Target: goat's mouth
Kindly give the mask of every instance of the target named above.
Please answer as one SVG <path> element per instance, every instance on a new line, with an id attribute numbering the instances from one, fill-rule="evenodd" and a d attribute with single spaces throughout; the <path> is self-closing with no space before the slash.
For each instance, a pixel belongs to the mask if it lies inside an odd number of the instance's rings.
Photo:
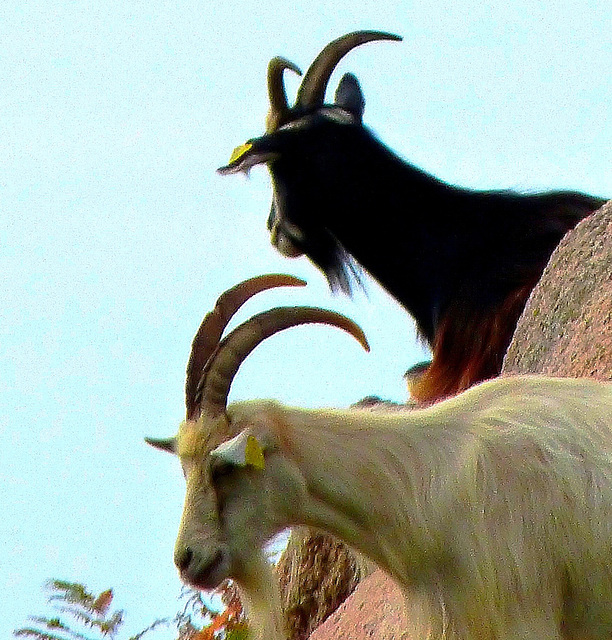
<path id="1" fill-rule="evenodd" d="M 208 559 L 200 558 L 199 559 L 193 558 L 188 566 L 179 571 L 180 579 L 191 587 L 201 590 L 209 590 L 214 589 L 220 585 L 229 575 L 230 564 L 228 554 L 220 549 L 215 553 L 213 557 Z"/>
<path id="2" fill-rule="evenodd" d="M 252 167 L 260 164 L 264 164 L 273 160 L 278 157 L 278 154 L 267 150 L 257 150 L 251 142 L 240 145 L 233 151 L 228 164 L 217 169 L 217 172 L 222 175 L 226 175 L 238 173 L 248 173 Z"/>

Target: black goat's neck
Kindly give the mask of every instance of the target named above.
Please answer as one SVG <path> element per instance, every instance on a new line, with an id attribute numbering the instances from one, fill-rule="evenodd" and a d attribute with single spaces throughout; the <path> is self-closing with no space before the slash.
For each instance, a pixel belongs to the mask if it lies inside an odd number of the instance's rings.
<path id="1" fill-rule="evenodd" d="M 347 269 L 343 262 L 348 254 L 388 291 L 415 318 L 420 334 L 432 345 L 445 313 L 452 308 L 456 324 L 462 324 L 464 315 L 472 317 L 500 306 L 507 297 L 537 281 L 552 251 L 566 231 L 604 201 L 581 194 L 562 192 L 526 195 L 505 191 L 477 191 L 451 186 L 403 161 L 364 128 L 339 125 L 339 129 L 319 135 L 316 146 L 302 148 L 298 156 L 271 163 L 276 203 L 284 217 L 304 233 L 304 253 L 327 275 L 331 285 Z"/>
<path id="2" fill-rule="evenodd" d="M 332 196 L 321 205 L 328 208 L 325 218 L 330 232 L 350 255 L 401 304 L 405 307 L 416 320 L 421 334 L 428 342 L 432 342 L 449 284 L 455 279 L 453 274 L 461 249 L 459 236 L 469 232 L 468 227 L 476 224 L 476 220 L 455 217 L 456 203 L 462 199 L 462 192 L 403 161 L 374 139 L 366 149 L 356 152 L 335 185 L 330 184 L 325 191 Z"/>

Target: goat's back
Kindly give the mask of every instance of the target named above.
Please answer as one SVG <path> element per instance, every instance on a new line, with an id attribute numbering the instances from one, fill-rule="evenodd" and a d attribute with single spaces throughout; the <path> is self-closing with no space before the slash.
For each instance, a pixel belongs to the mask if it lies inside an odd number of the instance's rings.
<path id="1" fill-rule="evenodd" d="M 475 438 L 466 438 L 457 463 L 455 503 L 449 511 L 449 532 L 455 527 L 450 555 L 455 563 L 463 565 L 462 588 L 480 595 L 495 614 L 508 620 L 525 618 L 525 606 L 561 617 L 565 637 L 609 638 L 612 634 L 612 384 L 592 380 L 560 379 L 530 376 L 504 379 L 483 385 L 464 395 L 478 407 L 471 424 Z M 455 526 L 462 520 L 471 523 L 466 527 Z"/>

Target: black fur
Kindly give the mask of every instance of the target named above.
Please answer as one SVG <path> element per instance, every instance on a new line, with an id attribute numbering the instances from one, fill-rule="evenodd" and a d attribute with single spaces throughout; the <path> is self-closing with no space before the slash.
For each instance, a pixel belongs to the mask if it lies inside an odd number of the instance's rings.
<path id="1" fill-rule="evenodd" d="M 565 232 L 606 201 L 579 193 L 561 191 L 527 195 L 504 191 L 473 191 L 450 186 L 404 162 L 382 144 L 361 123 L 341 124 L 315 112 L 302 129 L 278 131 L 253 141 L 255 149 L 276 155 L 268 164 L 273 180 L 277 210 L 270 215 L 280 215 L 303 233 L 299 247 L 324 273 L 332 286 L 348 292 L 355 271 L 350 255 L 387 289 L 414 317 L 422 335 L 432 345 L 438 321 L 453 299 L 463 298 L 467 304 L 485 309 L 500 302 L 509 292 L 539 276 L 551 253 Z"/>
<path id="2" fill-rule="evenodd" d="M 465 352 L 460 363 L 456 355 L 447 354 L 446 370 L 465 371 L 470 354 L 479 361 L 466 380 L 436 387 L 453 391 L 497 372 L 528 293 L 538 280 L 552 252 L 564 234 L 606 200 L 575 192 L 557 191 L 528 195 L 507 191 L 477 191 L 450 186 L 400 159 L 362 124 L 364 101 L 357 79 L 347 74 L 338 87 L 335 104 L 318 107 L 308 114 L 293 107 L 285 125 L 251 142 L 251 150 L 228 170 L 245 170 L 257 162 L 266 161 L 273 179 L 274 198 L 268 224 L 285 230 L 294 247 L 307 255 L 326 276 L 332 288 L 349 292 L 360 265 L 413 315 L 419 331 L 434 351 L 433 366 L 446 356 L 437 350 L 448 350 L 438 333 L 443 330 L 457 353 Z M 481 325 L 480 319 L 489 323 L 481 338 L 492 344 L 478 344 L 478 338 L 468 334 Z M 507 319 L 492 316 L 512 310 Z"/>

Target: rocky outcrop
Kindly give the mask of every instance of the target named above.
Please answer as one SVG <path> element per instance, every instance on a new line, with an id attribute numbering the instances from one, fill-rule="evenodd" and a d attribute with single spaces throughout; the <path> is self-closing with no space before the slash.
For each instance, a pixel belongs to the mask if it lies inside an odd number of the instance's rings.
<path id="1" fill-rule="evenodd" d="M 550 375 L 612 379 L 612 200 L 567 234 L 553 254 L 537 287 L 533 290 L 518 324 L 504 362 L 503 374 L 526 373 L 541 373 Z"/>

